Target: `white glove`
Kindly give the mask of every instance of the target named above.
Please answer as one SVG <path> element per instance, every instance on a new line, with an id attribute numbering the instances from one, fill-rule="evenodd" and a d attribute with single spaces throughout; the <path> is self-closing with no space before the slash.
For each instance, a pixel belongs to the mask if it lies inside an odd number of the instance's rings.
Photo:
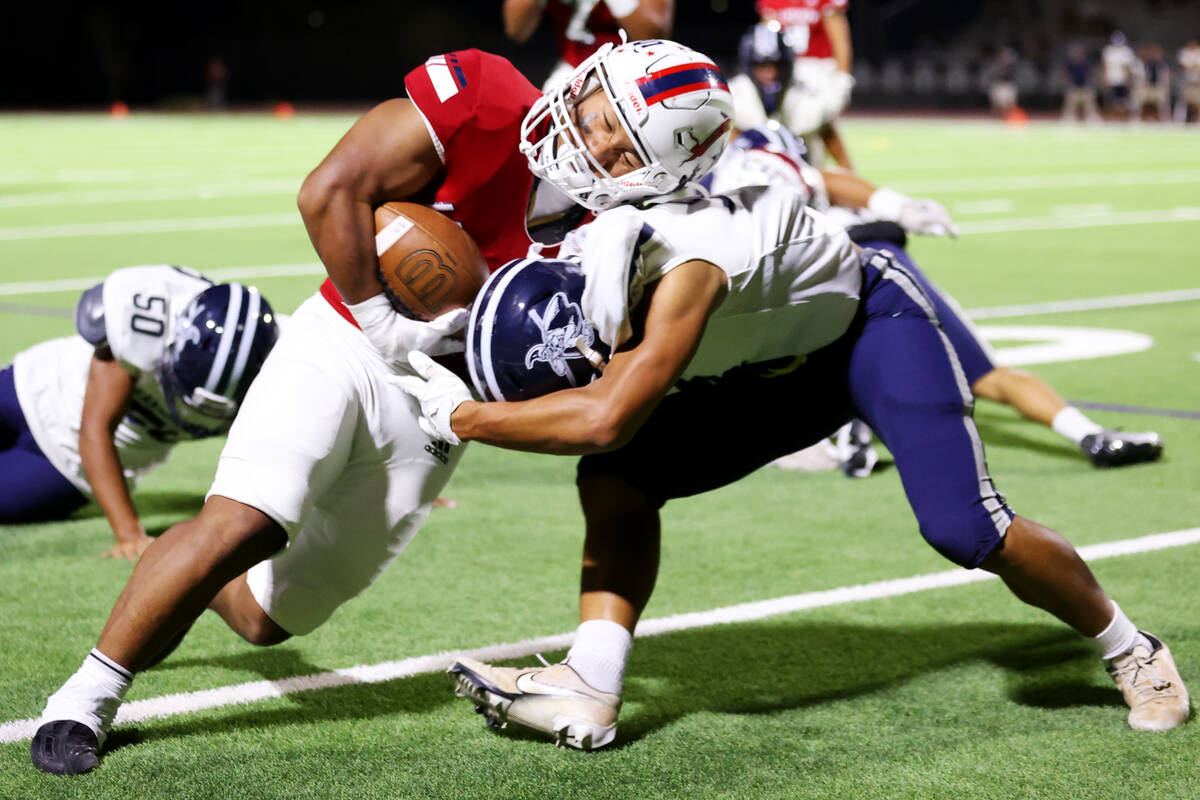
<path id="1" fill-rule="evenodd" d="M 461 444 L 461 440 L 453 431 L 450 424 L 450 418 L 456 408 L 462 403 L 474 399 L 468 385 L 450 370 L 438 364 L 423 352 L 415 350 L 408 353 L 408 362 L 418 375 L 412 376 L 389 376 L 388 381 L 416 399 L 420 405 L 421 413 L 418 423 L 422 430 L 431 437 L 455 445 Z"/>
<path id="2" fill-rule="evenodd" d="M 469 315 L 468 309 L 456 309 L 427 322 L 412 320 L 395 311 L 386 297 L 382 293 L 360 303 L 346 305 L 364 334 L 393 370 L 406 363 L 409 351 L 418 350 L 430 355 L 442 355 L 464 351 L 464 343 L 461 338 L 453 338 L 465 328 Z"/>
<path id="3" fill-rule="evenodd" d="M 826 121 L 831 121 L 839 116 L 849 104 L 851 97 L 852 90 L 855 84 L 855 79 L 850 73 L 837 70 L 830 76 L 824 113 Z"/>
<path id="4" fill-rule="evenodd" d="M 931 199 L 923 198 L 912 198 L 888 188 L 879 188 L 868 199 L 868 210 L 880 219 L 896 222 L 908 232 L 938 236 L 949 235 L 956 238 L 959 234 L 959 230 L 946 209 L 939 203 Z"/>

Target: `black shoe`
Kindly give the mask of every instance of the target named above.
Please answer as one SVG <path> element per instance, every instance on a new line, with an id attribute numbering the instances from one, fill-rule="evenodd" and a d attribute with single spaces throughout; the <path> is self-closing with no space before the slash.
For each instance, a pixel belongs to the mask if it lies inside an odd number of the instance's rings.
<path id="1" fill-rule="evenodd" d="M 1163 444 L 1160 436 L 1153 432 L 1132 433 L 1112 431 L 1103 431 L 1097 434 L 1085 436 L 1080 443 L 1081 449 L 1096 467 L 1116 467 L 1153 461 L 1159 458 L 1163 450 Z"/>
<path id="2" fill-rule="evenodd" d="M 873 432 L 865 422 L 855 419 L 837 432 L 835 445 L 839 455 L 841 469 L 846 476 L 852 478 L 868 477 L 878 462 L 878 454 L 872 445 Z"/>
<path id="3" fill-rule="evenodd" d="M 42 725 L 33 737 L 31 744 L 31 756 L 33 764 L 41 771 L 61 775 L 75 775 L 85 773 L 96 767 L 99 762 L 99 742 L 94 732 L 85 725 L 74 720 L 56 720 Z"/>

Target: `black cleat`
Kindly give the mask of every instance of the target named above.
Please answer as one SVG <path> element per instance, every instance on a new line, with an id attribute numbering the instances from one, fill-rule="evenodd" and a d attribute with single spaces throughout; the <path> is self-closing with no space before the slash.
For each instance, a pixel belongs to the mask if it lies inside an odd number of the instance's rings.
<path id="1" fill-rule="evenodd" d="M 47 773 L 62 775 L 75 775 L 85 773 L 96 767 L 99 762 L 99 744 L 95 733 L 85 725 L 74 720 L 57 720 L 43 724 L 38 730 L 31 741 L 31 756 L 34 766 Z"/>
<path id="2" fill-rule="evenodd" d="M 1162 455 L 1163 445 L 1160 435 L 1153 432 L 1132 433 L 1112 431 L 1102 432 L 1085 436 L 1080 443 L 1080 447 L 1094 466 L 1102 468 L 1123 466 L 1157 460 Z"/>

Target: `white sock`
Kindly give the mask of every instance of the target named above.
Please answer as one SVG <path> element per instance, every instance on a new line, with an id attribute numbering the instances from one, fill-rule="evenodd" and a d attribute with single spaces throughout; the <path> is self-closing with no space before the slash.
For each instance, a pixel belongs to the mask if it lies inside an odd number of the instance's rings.
<path id="1" fill-rule="evenodd" d="M 589 620 L 580 624 L 577 630 L 574 643 L 565 660 L 590 686 L 601 691 L 616 694 L 621 692 L 626 662 L 632 646 L 632 635 L 621 624 L 606 620 Z"/>
<path id="2" fill-rule="evenodd" d="M 1114 601 L 1113 604 L 1114 615 L 1106 628 L 1099 634 L 1093 638 L 1097 645 L 1103 659 L 1108 660 L 1128 651 L 1138 644 L 1142 644 L 1149 649 L 1151 645 Z"/>
<path id="3" fill-rule="evenodd" d="M 1059 411 L 1052 420 L 1052 429 L 1056 432 L 1078 444 L 1087 436 L 1102 432 L 1103 428 L 1085 415 L 1078 409 L 1072 406 L 1067 406 Z"/>
<path id="4" fill-rule="evenodd" d="M 53 721 L 71 719 L 88 726 L 96 735 L 101 746 L 124 695 L 134 677 L 131 673 L 94 648 L 83 662 L 79 670 L 55 693 L 49 698 L 38 725 Z"/>

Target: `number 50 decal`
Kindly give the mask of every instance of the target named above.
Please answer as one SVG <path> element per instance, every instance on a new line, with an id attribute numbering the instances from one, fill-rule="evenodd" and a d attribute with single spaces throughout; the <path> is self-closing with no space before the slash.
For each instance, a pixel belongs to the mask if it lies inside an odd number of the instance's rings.
<path id="1" fill-rule="evenodd" d="M 168 304 L 165 298 L 157 296 L 150 296 L 143 298 L 142 294 L 134 294 L 133 299 L 133 305 L 137 308 L 148 313 L 134 313 L 131 320 L 131 329 L 138 333 L 156 337 L 162 336 L 165 330 L 165 325 L 168 308 Z"/>

